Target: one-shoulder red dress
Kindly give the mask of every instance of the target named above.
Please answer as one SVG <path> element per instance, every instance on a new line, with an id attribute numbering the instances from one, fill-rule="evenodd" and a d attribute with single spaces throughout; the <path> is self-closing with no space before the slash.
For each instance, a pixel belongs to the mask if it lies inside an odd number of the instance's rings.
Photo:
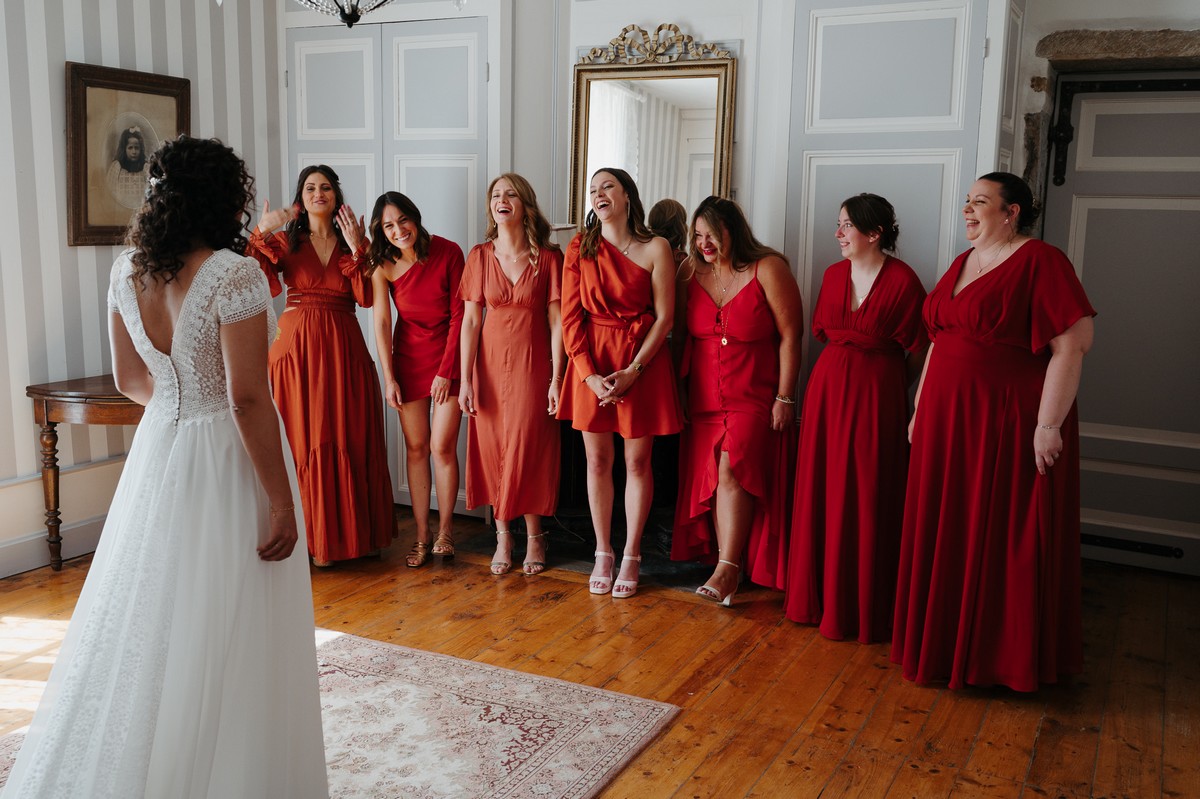
<path id="1" fill-rule="evenodd" d="M 462 249 L 455 243 L 434 234 L 426 259 L 416 263 L 389 285 L 397 316 L 393 331 L 392 358 L 393 372 L 404 402 L 430 397 L 434 376 L 449 379 L 451 397 L 456 397 L 459 389 L 460 365 L 459 342 L 464 306 L 458 291 L 464 268 Z"/>
<path id="2" fill-rule="evenodd" d="M 996 268 L 953 293 L 969 252 L 961 254 L 926 299 L 923 316 L 933 343 L 915 416 L 901 545 L 891 659 L 902 665 L 905 678 L 921 683 L 947 680 L 950 687 L 1004 685 L 1021 692 L 1082 670 L 1082 645 L 1078 417 L 1074 405 L 1061 425 L 1063 451 L 1045 476 L 1037 473 L 1033 445 L 1051 340 L 1094 311 L 1068 259 L 1056 247 L 1031 239 Z"/>
<path id="3" fill-rule="evenodd" d="M 645 336 L 655 320 L 652 275 L 601 237 L 595 258 L 580 256 L 580 236 L 576 236 L 567 249 L 562 282 L 562 307 L 564 346 L 568 360 L 557 418 L 571 420 L 574 429 L 595 433 L 617 432 L 625 439 L 678 433 L 682 425 L 681 407 L 669 355 L 664 346 L 650 359 L 621 402 L 600 406 L 596 395 L 583 381 L 591 374 L 607 375 L 630 366 Z"/>

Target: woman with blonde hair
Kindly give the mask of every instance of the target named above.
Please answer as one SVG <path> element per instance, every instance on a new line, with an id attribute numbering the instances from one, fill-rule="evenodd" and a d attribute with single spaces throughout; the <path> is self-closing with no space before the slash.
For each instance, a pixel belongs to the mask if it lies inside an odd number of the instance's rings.
<path id="1" fill-rule="evenodd" d="M 492 180 L 487 193 L 488 213 L 485 242 L 472 248 L 458 292 L 464 303 L 461 344 L 462 379 L 458 397 L 459 408 L 469 417 L 466 477 L 467 506 L 493 505 L 498 547 L 490 568 L 494 575 L 508 574 L 512 567 L 510 520 L 524 516 L 528 541 L 522 573 L 534 576 L 545 569 L 545 549 L 542 516 L 553 515 L 557 504 L 560 454 L 559 425 L 556 419 L 563 355 L 560 301 L 562 254 L 550 240 L 550 225 L 539 209 L 533 188 L 521 175 L 506 173 Z"/>

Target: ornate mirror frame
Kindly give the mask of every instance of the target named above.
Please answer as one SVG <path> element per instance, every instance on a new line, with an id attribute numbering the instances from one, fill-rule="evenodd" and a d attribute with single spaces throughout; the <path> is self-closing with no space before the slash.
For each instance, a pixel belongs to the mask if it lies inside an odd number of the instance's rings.
<path id="1" fill-rule="evenodd" d="M 570 222 L 581 228 L 588 205 L 588 175 L 583 173 L 587 170 L 590 90 L 596 81 L 631 81 L 682 78 L 716 78 L 716 94 L 713 174 L 715 179 L 712 193 L 728 198 L 731 188 L 731 171 L 733 156 L 733 128 L 735 113 L 736 59 L 729 50 L 715 43 L 698 43 L 674 24 L 662 23 L 651 33 L 633 24 L 628 25 L 605 47 L 595 47 L 582 56 L 574 68 L 573 127 L 570 173 Z"/>

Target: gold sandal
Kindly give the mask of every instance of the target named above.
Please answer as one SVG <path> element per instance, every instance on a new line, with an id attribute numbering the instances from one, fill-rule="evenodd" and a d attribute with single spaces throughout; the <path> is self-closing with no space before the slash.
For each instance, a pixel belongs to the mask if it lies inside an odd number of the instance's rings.
<path id="1" fill-rule="evenodd" d="M 406 565 L 410 568 L 418 568 L 424 566 L 429 562 L 430 558 L 429 544 L 422 541 L 416 541 L 406 557 Z"/>
<path id="2" fill-rule="evenodd" d="M 490 565 L 490 570 L 493 575 L 499 576 L 507 574 L 512 570 L 511 553 L 508 561 L 493 560 Z M 496 533 L 497 538 L 502 535 L 511 535 L 509 530 L 497 530 Z"/>
<path id="3" fill-rule="evenodd" d="M 432 548 L 432 554 L 443 557 L 445 559 L 452 559 L 455 555 L 455 549 L 452 537 L 449 535 L 439 534 L 434 541 Z"/>
<path id="4" fill-rule="evenodd" d="M 534 576 L 545 571 L 546 565 L 545 560 L 537 561 L 526 560 L 523 564 L 523 573 L 527 576 Z M 526 536 L 529 541 L 544 538 L 546 534 L 544 532 L 539 534 Z M 545 558 L 545 550 L 549 548 L 547 546 L 544 550 L 543 558 Z M 528 552 L 528 543 L 527 545 L 527 554 Z"/>

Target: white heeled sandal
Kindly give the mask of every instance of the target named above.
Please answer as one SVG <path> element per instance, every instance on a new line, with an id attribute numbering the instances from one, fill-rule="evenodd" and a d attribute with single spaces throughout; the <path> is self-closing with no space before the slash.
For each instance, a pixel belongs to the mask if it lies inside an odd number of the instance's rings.
<path id="1" fill-rule="evenodd" d="M 735 579 L 735 587 L 726 595 L 722 597 L 717 590 L 706 584 L 701 586 L 696 589 L 696 593 L 705 598 L 719 603 L 726 607 L 731 607 L 733 598 L 737 591 L 740 580 L 740 565 L 724 559 L 719 559 L 717 564 L 726 564 L 734 567 L 738 579 Z"/>
<path id="2" fill-rule="evenodd" d="M 608 571 L 608 576 L 596 576 L 594 569 L 592 575 L 589 579 L 589 589 L 590 593 L 598 595 L 608 594 L 612 591 L 613 585 L 613 579 L 612 566 Z M 615 567 L 615 556 L 613 552 L 596 551 L 594 554 L 597 559 L 603 556 L 609 558 Z"/>
<path id="3" fill-rule="evenodd" d="M 613 598 L 628 598 L 633 596 L 637 593 L 640 577 L 639 572 L 639 579 L 627 580 L 618 579 L 614 581 L 612 591 Z M 623 554 L 622 566 L 626 560 L 632 560 L 640 563 L 642 560 L 641 556 L 631 556 Z"/>

